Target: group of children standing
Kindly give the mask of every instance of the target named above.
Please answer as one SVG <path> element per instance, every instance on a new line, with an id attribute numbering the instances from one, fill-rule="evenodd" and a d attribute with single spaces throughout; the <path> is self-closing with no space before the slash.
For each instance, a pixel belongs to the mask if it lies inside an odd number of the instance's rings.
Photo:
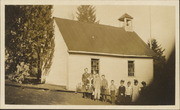
<path id="1" fill-rule="evenodd" d="M 141 82 L 143 86 L 141 89 L 138 84 L 138 80 L 134 80 L 134 85 L 132 86 L 130 81 L 127 82 L 127 86 L 125 88 L 124 82 L 126 81 L 122 80 L 120 81 L 120 85 L 118 89 L 116 87 L 114 83 L 114 80 L 111 80 L 111 84 L 108 88 L 108 82 L 105 77 L 105 75 L 102 75 L 100 79 L 100 75 L 95 72 L 93 73 L 95 74 L 87 73 L 88 69 L 86 68 L 84 69 L 85 73 L 82 76 L 82 80 L 83 84 L 82 86 L 83 98 L 90 98 L 94 100 L 100 100 L 100 97 L 102 101 L 107 101 L 107 97 L 109 94 L 111 98 L 110 100 L 112 104 L 130 104 L 133 102 L 135 102 L 140 94 L 141 92 L 142 94 L 146 87 L 146 82 Z"/>
<path id="2" fill-rule="evenodd" d="M 135 85 L 131 86 L 131 82 L 129 81 L 128 80 L 127 85 L 125 88 L 124 83 L 126 81 L 122 80 L 120 81 L 120 85 L 118 89 L 117 90 L 114 84 L 114 80 L 111 80 L 110 93 L 111 98 L 111 102 L 115 104 L 115 103 L 118 104 L 131 104 L 131 103 L 136 101 L 141 93 L 143 93 L 146 87 L 146 82 L 143 81 L 141 82 L 143 86 L 140 88 L 138 84 L 138 80 L 134 80 L 134 84 Z M 116 97 L 117 95 L 117 99 Z"/>
<path id="3" fill-rule="evenodd" d="M 108 88 L 108 84 L 107 80 L 106 80 L 104 75 L 102 75 L 102 81 L 101 79 L 99 75 L 100 74 L 98 74 L 94 72 L 94 74 L 88 73 L 87 71 L 89 70 L 86 68 L 83 70 L 85 71 L 83 75 L 82 76 L 82 83 L 83 83 L 81 91 L 83 92 L 83 98 L 90 98 L 95 100 L 99 100 L 101 95 L 102 94 L 103 94 L 102 97 L 105 98 L 106 90 Z"/>

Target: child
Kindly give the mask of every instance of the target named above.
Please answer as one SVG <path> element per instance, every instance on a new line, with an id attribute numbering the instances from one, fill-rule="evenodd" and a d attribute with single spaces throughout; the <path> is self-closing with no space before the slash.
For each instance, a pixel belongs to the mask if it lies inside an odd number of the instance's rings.
<path id="1" fill-rule="evenodd" d="M 89 95 L 88 93 L 89 96 L 88 97 L 92 99 L 93 99 L 93 90 L 94 92 L 93 87 L 93 78 L 94 80 L 93 75 L 92 72 L 88 78 L 89 83 L 88 84 L 88 89 Z"/>
<path id="2" fill-rule="evenodd" d="M 86 68 L 85 67 L 84 72 L 82 76 L 82 80 L 83 86 L 82 85 L 83 98 L 87 98 L 87 91 L 88 87 L 87 89 L 88 85 L 88 82 L 89 84 L 88 78 L 90 74 L 88 72 L 88 68 Z"/>
<path id="3" fill-rule="evenodd" d="M 132 102 L 134 102 L 138 99 L 139 95 L 140 88 L 139 88 L 138 84 L 138 80 L 134 80 L 134 83 L 132 95 Z"/>
<path id="4" fill-rule="evenodd" d="M 101 91 L 102 97 L 102 101 L 107 101 L 107 97 L 106 97 L 108 85 L 108 83 L 105 77 L 105 75 L 100 76 L 102 77 L 101 86 Z"/>
<path id="5" fill-rule="evenodd" d="M 111 101 L 112 104 L 115 104 L 115 99 L 116 87 L 114 84 L 114 80 L 111 80 L 111 84 L 109 90 L 110 88 Z"/>
<path id="6" fill-rule="evenodd" d="M 143 81 L 140 83 L 144 86 L 142 88 L 141 86 L 141 91 L 140 92 L 142 96 L 143 96 L 146 90 L 146 83 L 147 82 Z"/>
<path id="7" fill-rule="evenodd" d="M 122 80 L 121 79 L 120 84 L 118 91 L 118 101 L 117 99 L 118 104 L 125 104 L 125 91 L 124 80 Z"/>
<path id="8" fill-rule="evenodd" d="M 95 87 L 94 96 L 94 100 L 99 100 L 100 98 L 100 91 L 101 81 L 100 77 L 98 73 L 96 73 L 96 75 L 94 79 L 94 89 Z"/>
<path id="9" fill-rule="evenodd" d="M 132 99 L 132 94 L 133 90 L 131 84 L 131 82 L 129 80 L 127 83 L 126 92 L 125 91 L 126 96 L 125 99 L 126 99 L 126 103 L 129 104 L 131 103 Z"/>
<path id="10" fill-rule="evenodd" d="M 142 85 L 140 93 L 142 102 L 144 102 L 148 99 L 146 99 L 147 92 L 146 88 L 147 90 L 146 82 L 144 81 L 141 82 Z"/>
<path id="11" fill-rule="evenodd" d="M 82 89 L 81 83 L 78 83 L 76 87 L 76 89 L 75 93 L 81 92 L 81 87 Z"/>

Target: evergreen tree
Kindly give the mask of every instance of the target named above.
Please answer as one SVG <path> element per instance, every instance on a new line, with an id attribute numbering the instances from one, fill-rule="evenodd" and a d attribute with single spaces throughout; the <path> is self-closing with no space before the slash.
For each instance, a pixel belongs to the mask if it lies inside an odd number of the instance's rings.
<path id="1" fill-rule="evenodd" d="M 95 23 L 99 23 L 99 21 L 96 21 L 96 16 L 95 11 L 96 11 L 94 6 L 90 5 L 82 5 L 77 8 L 77 13 L 76 11 L 78 21 L 85 22 Z"/>
<path id="2" fill-rule="evenodd" d="M 6 66 L 8 66 L 7 71 L 6 69 L 6 74 L 10 73 L 14 73 L 16 70 L 16 65 L 21 62 L 29 63 L 30 65 L 31 75 L 35 75 L 39 81 L 42 76 L 47 74 L 51 65 L 51 63 L 54 51 L 54 31 L 52 13 L 52 6 L 50 5 L 16 5 L 10 6 L 12 5 L 8 5 L 6 6 L 5 7 L 5 40 L 6 56 L 8 56 L 6 59 Z M 32 71 L 35 70 L 37 71 Z"/>
<path id="3" fill-rule="evenodd" d="M 161 45 L 159 45 L 156 39 L 151 39 L 151 46 L 150 45 L 150 41 L 148 41 L 148 46 L 152 48 L 151 49 L 156 53 L 154 57 L 153 56 L 154 62 L 154 73 L 155 77 L 161 74 L 162 74 L 164 67 L 166 63 L 165 55 L 163 55 L 163 54 L 165 50 L 165 49 L 162 48 Z"/>

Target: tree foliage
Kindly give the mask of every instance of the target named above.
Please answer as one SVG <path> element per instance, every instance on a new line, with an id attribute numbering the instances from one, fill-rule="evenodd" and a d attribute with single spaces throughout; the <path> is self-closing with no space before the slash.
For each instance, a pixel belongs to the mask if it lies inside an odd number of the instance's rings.
<path id="1" fill-rule="evenodd" d="M 47 74 L 52 62 L 52 59 L 54 51 L 54 31 L 52 13 L 52 6 L 50 5 L 16 5 L 10 6 L 12 5 L 9 5 L 5 6 L 5 36 L 6 58 L 6 67 L 8 66 L 6 73 L 13 73 L 16 69 L 16 65 L 23 61 L 23 62 L 31 64 L 30 65 L 30 70 L 32 70 L 30 74 L 33 75 L 37 76 L 38 79 L 43 75 Z"/>
<path id="2" fill-rule="evenodd" d="M 151 44 L 149 40 L 148 42 L 148 46 L 151 47 L 152 50 L 156 53 L 154 57 L 153 56 L 154 62 L 154 74 L 157 75 L 162 74 L 162 72 L 166 63 L 165 55 L 163 55 L 163 54 L 165 50 L 165 49 L 162 48 L 161 45 L 159 45 L 156 39 L 151 39 Z"/>
<path id="3" fill-rule="evenodd" d="M 95 11 L 96 11 L 94 6 L 90 5 L 82 5 L 77 8 L 77 13 L 76 11 L 78 21 L 85 22 L 95 23 L 99 23 L 99 21 L 96 21 L 96 16 Z"/>

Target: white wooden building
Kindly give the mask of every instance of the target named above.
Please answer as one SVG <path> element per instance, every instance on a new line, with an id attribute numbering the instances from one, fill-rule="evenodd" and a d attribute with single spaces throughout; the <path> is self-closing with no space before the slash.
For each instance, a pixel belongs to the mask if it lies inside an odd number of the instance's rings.
<path id="1" fill-rule="evenodd" d="M 124 23 L 123 27 L 116 27 L 98 24 L 88 23 L 71 20 L 59 18 L 54 18 L 55 28 L 55 49 L 52 66 L 50 72 L 46 77 L 46 83 L 65 86 L 70 90 L 75 90 L 78 83 L 82 82 L 82 74 L 84 73 L 84 69 L 88 67 L 88 71 L 90 74 L 93 70 L 97 71 L 100 75 L 104 74 L 110 85 L 110 80 L 114 80 L 116 85 L 118 85 L 121 79 L 125 80 L 125 84 L 128 81 L 132 81 L 136 78 L 139 82 L 146 81 L 148 85 L 153 79 L 153 61 L 152 57 L 154 54 L 153 52 L 146 44 L 133 30 L 132 26 L 132 22 L 133 18 L 127 14 L 125 14 L 119 18 L 119 21 Z"/>

